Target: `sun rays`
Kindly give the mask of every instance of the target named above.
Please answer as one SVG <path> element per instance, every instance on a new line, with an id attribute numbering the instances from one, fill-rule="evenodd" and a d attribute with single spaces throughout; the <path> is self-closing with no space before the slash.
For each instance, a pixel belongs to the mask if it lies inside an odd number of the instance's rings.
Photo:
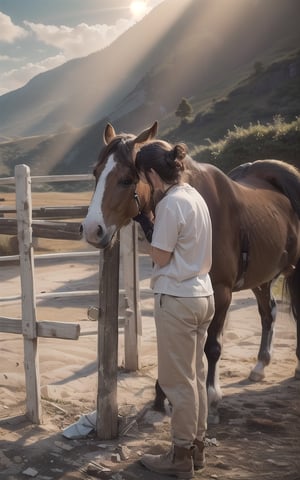
<path id="1" fill-rule="evenodd" d="M 146 13 L 148 8 L 147 6 L 147 2 L 145 1 L 139 0 L 135 0 L 130 3 L 130 8 L 129 6 L 132 15 L 135 20 L 140 20 Z"/>

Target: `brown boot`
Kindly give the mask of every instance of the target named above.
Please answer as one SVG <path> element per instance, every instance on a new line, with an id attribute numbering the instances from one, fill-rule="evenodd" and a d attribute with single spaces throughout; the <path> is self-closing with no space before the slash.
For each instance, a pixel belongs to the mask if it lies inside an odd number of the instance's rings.
<path id="1" fill-rule="evenodd" d="M 195 439 L 194 444 L 195 448 L 193 450 L 193 456 L 194 466 L 195 470 L 203 469 L 205 465 L 205 454 L 204 450 L 205 446 L 204 441 L 202 441 Z"/>
<path id="2" fill-rule="evenodd" d="M 194 476 L 194 472 L 192 454 L 192 449 L 183 448 L 175 445 L 171 447 L 170 451 L 165 454 L 157 455 L 146 454 L 142 457 L 140 461 L 147 469 L 160 474 L 170 475 L 175 476 L 182 479 L 189 479 Z"/>

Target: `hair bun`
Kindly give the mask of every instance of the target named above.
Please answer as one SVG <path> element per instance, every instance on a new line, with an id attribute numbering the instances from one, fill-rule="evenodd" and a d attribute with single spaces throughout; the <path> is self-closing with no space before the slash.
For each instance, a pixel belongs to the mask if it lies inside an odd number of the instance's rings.
<path id="1" fill-rule="evenodd" d="M 184 143 L 180 143 L 176 145 L 175 146 L 173 150 L 174 154 L 174 159 L 176 159 L 183 160 L 185 157 L 188 151 L 187 147 Z"/>

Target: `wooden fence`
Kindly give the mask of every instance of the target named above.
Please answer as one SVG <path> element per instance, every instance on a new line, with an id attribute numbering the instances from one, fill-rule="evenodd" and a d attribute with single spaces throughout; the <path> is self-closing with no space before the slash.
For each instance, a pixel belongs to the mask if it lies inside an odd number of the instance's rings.
<path id="1" fill-rule="evenodd" d="M 42 423 L 42 410 L 41 406 L 38 352 L 38 337 L 47 337 L 77 340 L 80 335 L 80 324 L 43 321 L 38 321 L 36 317 L 36 301 L 34 271 L 34 259 L 33 236 L 48 238 L 80 239 L 79 223 L 71 222 L 52 222 L 32 219 L 43 217 L 65 218 L 85 215 L 87 207 L 58 208 L 44 207 L 32 210 L 31 189 L 31 182 L 83 181 L 90 180 L 92 175 L 75 175 L 43 177 L 31 177 L 29 166 L 18 164 L 15 168 L 15 177 L 0 179 L 0 184 L 15 184 L 16 192 L 16 208 L 0 208 L 0 213 L 16 213 L 16 219 L 0 218 L 0 232 L 18 236 L 19 255 L 0 257 L 0 260 L 20 260 L 21 294 L 21 319 L 0 317 L 0 332 L 22 334 L 24 342 L 24 360 L 26 391 L 26 414 L 33 423 Z M 99 289 L 98 342 L 98 381 L 97 404 L 97 433 L 100 439 L 114 438 L 117 434 L 118 410 L 117 406 L 118 312 L 120 243 L 122 248 L 122 256 L 124 283 L 128 306 L 124 325 L 125 341 L 125 368 L 133 371 L 140 368 L 141 321 L 139 290 L 139 276 L 137 246 L 137 227 L 133 224 L 121 231 L 121 241 L 117 241 L 112 249 L 107 249 L 99 255 L 100 280 Z M 35 259 L 50 257 L 46 255 L 37 255 Z M 54 254 L 53 257 L 69 254 Z M 77 256 L 84 252 L 76 252 Z M 67 292 L 75 294 L 81 294 L 77 292 Z M 97 254 L 95 251 L 87 254 Z"/>

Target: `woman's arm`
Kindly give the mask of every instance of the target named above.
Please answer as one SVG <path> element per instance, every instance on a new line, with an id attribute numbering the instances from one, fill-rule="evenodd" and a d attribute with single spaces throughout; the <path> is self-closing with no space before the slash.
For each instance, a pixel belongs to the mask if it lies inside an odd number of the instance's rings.
<path id="1" fill-rule="evenodd" d="M 153 261 L 160 267 L 163 267 L 169 263 L 172 255 L 172 252 L 167 251 L 154 247 L 151 246 L 150 255 L 151 256 Z"/>

